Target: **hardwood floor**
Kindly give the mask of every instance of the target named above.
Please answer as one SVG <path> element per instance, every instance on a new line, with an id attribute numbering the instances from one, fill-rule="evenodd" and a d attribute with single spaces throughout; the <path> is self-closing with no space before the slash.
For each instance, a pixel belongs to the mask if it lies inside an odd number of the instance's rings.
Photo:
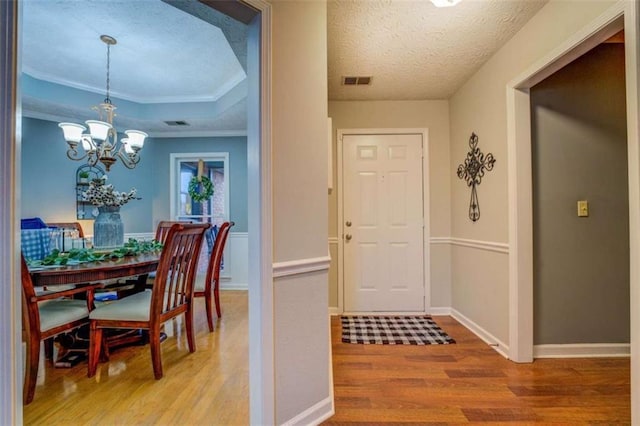
<path id="1" fill-rule="evenodd" d="M 166 322 L 165 330 L 170 337 L 162 344 L 164 378 L 155 381 L 148 346 L 134 346 L 113 351 L 109 362 L 99 364 L 96 376 L 90 379 L 86 377 L 87 365 L 85 361 L 70 369 L 54 368 L 48 362 L 41 366 L 34 402 L 24 408 L 24 425 L 108 425 L 151 424 L 174 425 L 244 425 L 249 423 L 248 412 L 248 326 L 247 291 L 220 291 L 223 316 L 213 333 L 208 333 L 203 298 L 197 298 L 195 321 L 197 351 L 191 355 L 188 351 L 182 320 Z"/>
<path id="2" fill-rule="evenodd" d="M 406 346 L 355 345 L 341 343 L 339 317 L 332 317 L 334 385 L 336 414 L 324 424 L 356 424 L 397 423 L 434 424 L 493 422 L 563 424 L 630 424 L 630 359 L 620 358 L 538 360 L 532 364 L 516 364 L 504 359 L 451 317 L 434 317 L 437 323 L 458 342 L 454 345 Z M 164 379 L 154 381 L 148 346 L 135 346 L 114 351 L 109 362 L 99 364 L 97 377 L 87 379 L 85 362 L 71 369 L 52 368 L 48 363 L 41 370 L 34 402 L 24 408 L 24 425 L 119 425 L 142 424 L 180 425 L 248 425 L 248 365 L 247 292 L 222 291 L 223 316 L 214 333 L 208 333 L 202 299 L 196 301 L 197 352 L 189 355 L 181 323 L 167 323 L 166 331 L 179 337 L 169 337 L 162 345 Z"/>
<path id="3" fill-rule="evenodd" d="M 334 377 L 335 415 L 324 424 L 345 424 L 408 423 L 431 424 L 494 422 L 562 424 L 630 424 L 630 360 L 626 358 L 556 359 L 540 359 L 531 364 L 517 364 L 505 359 L 451 317 L 434 317 L 435 321 L 458 343 L 451 345 L 417 346 L 393 346 L 346 344 L 341 342 L 339 316 L 331 319 Z"/>

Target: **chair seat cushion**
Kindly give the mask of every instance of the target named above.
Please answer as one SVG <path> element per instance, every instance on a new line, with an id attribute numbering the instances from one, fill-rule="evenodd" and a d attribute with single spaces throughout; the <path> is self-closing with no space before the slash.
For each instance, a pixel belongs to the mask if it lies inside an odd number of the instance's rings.
<path id="1" fill-rule="evenodd" d="M 118 300 L 103 304 L 92 311 L 89 316 L 90 319 L 103 320 L 118 320 L 141 321 L 149 321 L 149 316 L 151 297 L 152 291 L 144 291 Z"/>
<path id="2" fill-rule="evenodd" d="M 87 302 L 83 300 L 63 299 L 53 299 L 39 304 L 40 326 L 41 331 L 45 331 L 61 325 L 88 317 L 89 313 L 87 306 Z"/>
<path id="3" fill-rule="evenodd" d="M 200 292 L 205 290 L 205 284 L 206 280 L 205 277 L 201 276 L 197 276 L 195 280 L 194 281 L 194 291 L 198 291 Z"/>

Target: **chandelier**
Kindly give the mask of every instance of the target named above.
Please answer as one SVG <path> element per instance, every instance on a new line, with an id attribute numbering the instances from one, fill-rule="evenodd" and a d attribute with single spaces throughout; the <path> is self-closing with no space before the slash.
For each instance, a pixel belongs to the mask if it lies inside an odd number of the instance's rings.
<path id="1" fill-rule="evenodd" d="M 132 169 L 140 162 L 139 152 L 143 147 L 145 139 L 148 135 L 144 132 L 136 130 L 127 130 L 123 133 L 127 136 L 118 141 L 117 131 L 113 126 L 114 111 L 117 107 L 111 103 L 110 95 L 110 48 L 117 43 L 116 39 L 107 35 L 101 35 L 100 38 L 107 46 L 106 99 L 99 105 L 91 108 L 99 113 L 99 120 L 89 120 L 85 122 L 89 129 L 89 133 L 85 133 L 87 127 L 74 123 L 59 123 L 59 127 L 63 130 L 65 140 L 69 146 L 67 153 L 68 158 L 72 160 L 82 160 L 87 159 L 87 164 L 94 167 L 99 161 L 105 166 L 107 173 L 114 163 L 119 159 L 127 168 Z"/>

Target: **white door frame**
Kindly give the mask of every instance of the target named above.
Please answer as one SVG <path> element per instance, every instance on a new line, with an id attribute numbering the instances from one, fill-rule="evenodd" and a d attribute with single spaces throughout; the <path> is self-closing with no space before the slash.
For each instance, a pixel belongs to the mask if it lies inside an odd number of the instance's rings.
<path id="1" fill-rule="evenodd" d="M 224 196 L 225 219 L 230 218 L 229 191 L 229 178 L 230 174 L 229 163 L 229 152 L 206 152 L 204 153 L 170 153 L 169 175 L 170 197 L 170 220 L 177 220 L 177 202 L 179 197 L 178 193 L 180 188 L 178 163 L 182 161 L 193 161 L 197 162 L 201 159 L 207 162 L 223 162 L 225 180 L 223 184 Z"/>
<path id="2" fill-rule="evenodd" d="M 249 256 L 259 260 L 249 266 L 249 346 L 250 424 L 273 424 L 275 420 L 275 393 L 272 237 L 271 135 L 271 5 L 263 0 L 237 0 L 259 11 L 258 16 L 249 24 L 247 66 L 249 82 L 248 111 L 248 200 Z M 20 155 L 21 139 L 19 77 L 19 1 L 0 1 L 0 78 L 0 177 L 0 194 L 5 202 L 0 211 L 0 283 L 0 331 L 0 395 L 0 424 L 22 424 L 22 394 L 21 303 L 20 274 L 18 254 L 20 250 L 18 235 L 20 212 Z"/>
<path id="3" fill-rule="evenodd" d="M 21 325 L 21 286 L 19 285 L 21 277 L 19 260 L 20 246 L 19 232 L 20 204 L 20 172 L 21 148 L 20 97 L 17 91 L 19 84 L 19 40 L 18 36 L 19 6 L 18 1 L 0 1 L 0 44 L 0 195 L 3 201 L 0 211 L 0 376 L 0 424 L 12 425 L 23 423 L 22 408 L 23 367 Z"/>
<path id="4" fill-rule="evenodd" d="M 640 315 L 637 308 L 640 295 L 640 265 L 637 260 L 640 255 L 640 161 L 638 89 L 638 1 L 620 1 L 509 83 L 506 89 L 507 94 L 509 222 L 509 358 L 517 362 L 531 362 L 533 358 L 533 244 L 532 199 L 530 88 L 581 55 L 624 28 L 625 38 L 627 132 L 629 180 L 630 250 L 631 344 L 632 384 L 640 382 L 640 372 L 637 367 L 640 344 Z M 632 385 L 632 410 L 635 414 L 640 406 L 640 392 Z"/>
<path id="5" fill-rule="evenodd" d="M 343 171 L 343 136 L 348 135 L 394 135 L 417 134 L 422 136 L 423 144 L 423 219 L 424 223 L 423 238 L 423 262 L 424 306 L 425 312 L 429 313 L 431 306 L 430 261 L 430 197 L 429 141 L 427 128 L 384 128 L 380 129 L 337 129 L 337 187 L 339 192 L 337 197 L 338 219 L 338 249 L 338 313 L 344 312 L 344 236 L 342 231 L 344 219 L 343 214 L 343 184 L 344 180 Z"/>

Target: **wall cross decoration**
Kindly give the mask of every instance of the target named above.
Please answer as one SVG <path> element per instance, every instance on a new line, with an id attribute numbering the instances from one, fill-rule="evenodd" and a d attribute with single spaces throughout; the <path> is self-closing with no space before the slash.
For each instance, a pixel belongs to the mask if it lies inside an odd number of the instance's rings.
<path id="1" fill-rule="evenodd" d="M 471 187 L 471 196 L 469 208 L 469 218 L 474 222 L 480 219 L 480 207 L 476 188 L 480 183 L 486 171 L 491 171 L 496 161 L 491 152 L 485 156 L 478 147 L 478 136 L 474 133 L 472 133 L 469 140 L 469 144 L 470 150 L 467 154 L 464 163 L 460 164 L 457 170 L 457 176 L 466 181 L 467 186 Z"/>

